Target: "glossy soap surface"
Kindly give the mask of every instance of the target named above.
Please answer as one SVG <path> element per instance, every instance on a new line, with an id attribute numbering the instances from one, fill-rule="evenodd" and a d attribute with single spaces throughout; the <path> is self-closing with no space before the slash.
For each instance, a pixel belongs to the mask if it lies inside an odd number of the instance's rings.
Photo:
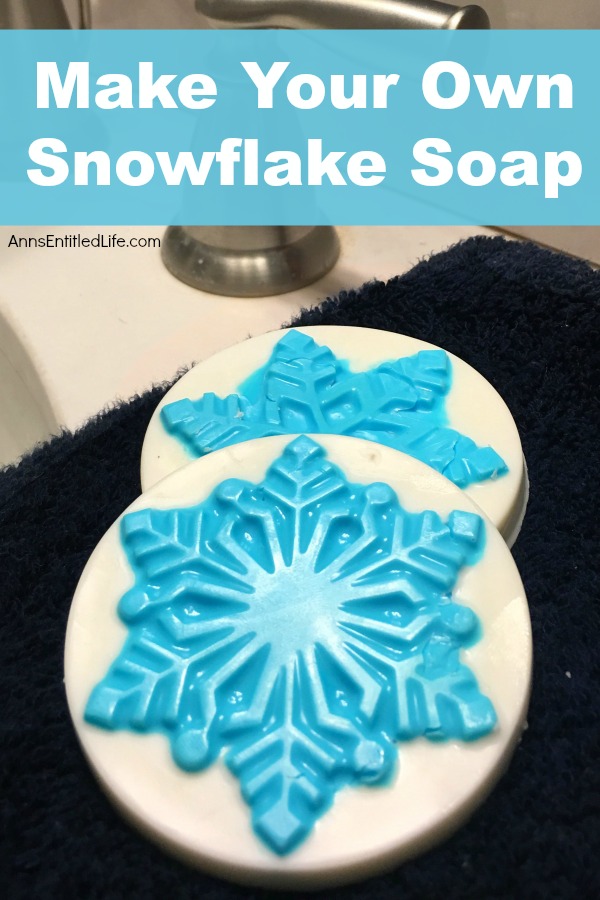
<path id="1" fill-rule="evenodd" d="M 518 432 L 506 405 L 486 380 L 461 360 L 439 348 L 403 335 L 360 328 L 322 326 L 269 333 L 226 350 L 191 369 L 165 396 L 149 425 L 143 448 L 141 472 L 144 489 L 191 460 L 239 442 L 270 435 L 302 432 L 343 434 L 384 444 L 420 459 L 469 492 L 511 544 L 515 539 L 527 500 L 527 480 Z"/>
<path id="2" fill-rule="evenodd" d="M 174 762 L 188 772 L 200 771 L 222 754 L 229 769 L 239 778 L 257 835 L 276 853 L 290 854 L 332 804 L 335 793 L 348 784 L 384 784 L 396 773 L 397 743 L 415 738 L 474 740 L 490 732 L 497 721 L 491 701 L 480 693 L 474 674 L 460 662 L 459 651 L 479 638 L 477 616 L 450 596 L 463 566 L 476 564 L 485 544 L 485 525 L 476 513 L 453 511 L 445 522 L 435 512 L 407 513 L 388 484 L 352 485 L 312 438 L 293 439 L 259 484 L 232 478 L 223 482 L 199 506 L 170 510 L 147 509 L 125 516 L 121 524 L 122 542 L 136 577 L 135 586 L 120 599 L 119 615 L 130 631 L 124 647 L 103 680 L 95 688 L 86 707 L 86 721 L 104 728 L 162 732 L 169 741 Z"/>
<path id="3" fill-rule="evenodd" d="M 66 642 L 66 683 L 70 708 L 82 745 L 102 783 L 128 816 L 154 839 L 191 861 L 234 880 L 279 887 L 314 886 L 353 880 L 418 852 L 456 827 L 499 776 L 523 724 L 529 683 L 530 639 L 526 601 L 511 557 L 498 533 L 451 483 L 414 459 L 369 442 L 342 436 L 272 437 L 230 447 L 182 469 L 141 497 L 107 534 L 88 563 L 74 599 Z"/>
<path id="4" fill-rule="evenodd" d="M 188 398 L 170 403 L 162 408 L 161 419 L 166 430 L 180 441 L 194 458 L 240 441 L 279 434 L 305 432 L 343 434 L 379 442 L 409 454 L 435 468 L 460 487 L 507 474 L 507 465 L 492 447 L 479 447 L 468 437 L 449 427 L 445 403 L 452 381 L 452 366 L 448 354 L 442 350 L 425 350 L 406 357 L 387 361 L 365 371 L 355 373 L 328 348 L 302 332 L 292 330 L 283 334 L 275 346 L 268 363 L 250 376 L 235 393 L 223 398 L 209 392 L 196 400 Z"/>

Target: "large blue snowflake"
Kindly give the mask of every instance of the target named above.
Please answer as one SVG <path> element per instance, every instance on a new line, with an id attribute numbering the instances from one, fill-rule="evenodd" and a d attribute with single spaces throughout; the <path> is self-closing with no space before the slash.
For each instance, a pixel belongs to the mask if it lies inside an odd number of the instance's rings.
<path id="1" fill-rule="evenodd" d="M 224 481 L 197 507 L 163 510 L 147 509 L 124 516 L 121 537 L 135 576 L 135 585 L 121 598 L 117 612 L 130 630 L 122 651 L 91 695 L 85 713 L 87 721 L 104 728 L 163 733 L 169 740 L 175 764 L 190 772 L 202 770 L 221 755 L 238 778 L 257 834 L 274 851 L 283 855 L 296 848 L 332 803 L 336 792 L 346 785 L 386 783 L 395 772 L 398 742 L 415 738 L 472 740 L 489 732 L 497 721 L 491 702 L 480 693 L 473 673 L 460 662 L 459 651 L 479 638 L 476 614 L 452 600 L 452 591 L 462 567 L 476 562 L 483 551 L 484 524 L 478 515 L 455 510 L 445 523 L 435 512 L 408 513 L 388 484 L 351 485 L 316 442 L 304 436 L 293 440 L 258 485 L 236 479 Z"/>
<path id="2" fill-rule="evenodd" d="M 293 330 L 286 333 L 274 347 L 270 360 L 240 387 L 239 392 L 222 398 L 210 392 L 195 400 L 187 398 L 166 405 L 161 412 L 161 420 L 167 431 L 182 442 L 189 453 L 196 457 L 238 442 L 271 435 L 299 433 L 335 433 L 368 439 L 398 449 L 430 465 L 461 487 L 505 474 L 508 470 L 504 460 L 490 447 L 479 447 L 470 438 L 447 426 L 445 399 L 451 387 L 451 362 L 444 350 L 421 351 L 415 355 L 384 363 L 368 371 L 355 373 L 328 348 L 318 345 L 309 335 Z"/>

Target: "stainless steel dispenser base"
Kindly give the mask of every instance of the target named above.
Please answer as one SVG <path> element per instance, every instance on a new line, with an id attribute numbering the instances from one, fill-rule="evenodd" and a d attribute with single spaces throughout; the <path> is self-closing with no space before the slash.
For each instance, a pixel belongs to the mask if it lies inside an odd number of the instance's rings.
<path id="1" fill-rule="evenodd" d="M 339 256 L 340 246 L 335 229 L 330 226 L 170 226 L 165 233 L 162 244 L 162 259 L 169 271 L 180 280 L 196 288 L 210 293 L 240 297 L 258 297 L 290 292 L 318 280 L 333 267 Z"/>

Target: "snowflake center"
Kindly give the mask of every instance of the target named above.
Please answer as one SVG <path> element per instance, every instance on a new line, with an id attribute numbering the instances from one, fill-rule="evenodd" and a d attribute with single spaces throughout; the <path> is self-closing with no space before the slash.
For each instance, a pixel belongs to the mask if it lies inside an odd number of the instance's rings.
<path id="1" fill-rule="evenodd" d="M 249 627 L 258 634 L 261 641 L 271 646 L 270 664 L 284 665 L 298 654 L 319 643 L 330 641 L 336 629 L 336 614 L 342 599 L 336 586 L 325 573 L 314 571 L 314 558 L 308 553 L 295 558 L 292 566 L 282 568 L 260 580 L 256 587 L 255 601 L 247 612 Z"/>

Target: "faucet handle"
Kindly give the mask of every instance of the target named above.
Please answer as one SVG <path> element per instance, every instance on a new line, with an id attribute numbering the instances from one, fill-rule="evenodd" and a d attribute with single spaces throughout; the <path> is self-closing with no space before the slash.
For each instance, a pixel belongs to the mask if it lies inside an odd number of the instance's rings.
<path id="1" fill-rule="evenodd" d="M 210 23 L 219 28 L 351 29 L 488 29 L 490 24 L 487 12 L 475 4 L 459 7 L 434 0 L 196 0 L 196 9 L 206 17 Z"/>

